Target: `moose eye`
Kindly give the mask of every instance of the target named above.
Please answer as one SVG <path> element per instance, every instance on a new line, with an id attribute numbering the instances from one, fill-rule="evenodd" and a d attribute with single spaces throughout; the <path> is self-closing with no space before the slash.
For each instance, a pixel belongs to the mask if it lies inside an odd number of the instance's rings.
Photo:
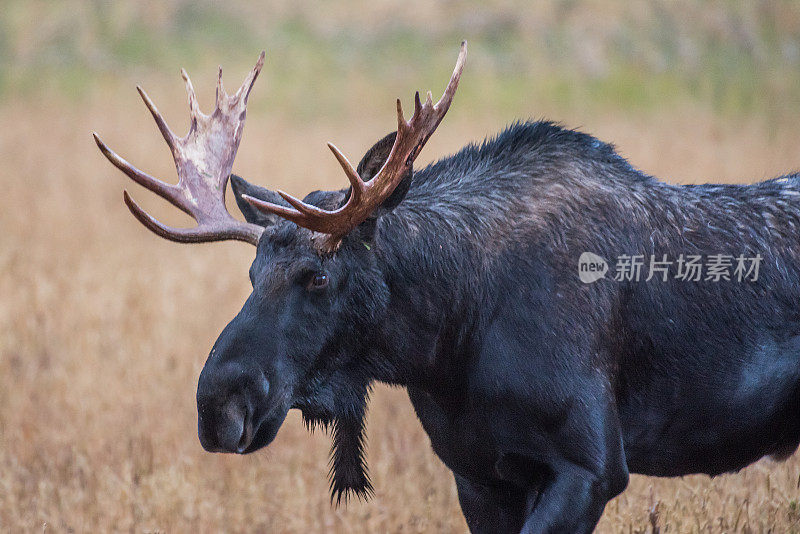
<path id="1" fill-rule="evenodd" d="M 326 273 L 322 272 L 318 272 L 313 275 L 310 280 L 309 288 L 313 290 L 321 290 L 327 287 L 329 283 L 329 277 Z"/>

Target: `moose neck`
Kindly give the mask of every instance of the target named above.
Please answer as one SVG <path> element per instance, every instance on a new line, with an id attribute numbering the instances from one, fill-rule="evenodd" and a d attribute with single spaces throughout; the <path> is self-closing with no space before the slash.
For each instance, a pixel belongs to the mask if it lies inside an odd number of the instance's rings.
<path id="1" fill-rule="evenodd" d="M 373 368 L 374 379 L 392 384 L 421 388 L 436 387 L 444 380 L 455 379 L 475 342 L 474 327 L 480 319 L 482 294 L 475 287 L 481 285 L 470 279 L 472 274 L 480 276 L 472 267 L 478 260 L 474 253 L 455 242 L 445 243 L 436 237 L 438 232 L 433 226 L 425 231 L 412 231 L 405 225 L 416 226 L 416 222 L 404 217 L 402 226 L 395 223 L 401 216 L 388 215 L 385 225 L 379 224 L 376 230 L 375 253 L 389 293 L 388 303 L 367 351 Z"/>

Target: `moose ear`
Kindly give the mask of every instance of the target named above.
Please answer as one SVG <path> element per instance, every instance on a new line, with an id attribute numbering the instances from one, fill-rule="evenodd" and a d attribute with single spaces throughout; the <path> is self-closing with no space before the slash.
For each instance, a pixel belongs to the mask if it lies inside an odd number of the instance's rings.
<path id="1" fill-rule="evenodd" d="M 375 176 L 387 160 L 396 139 L 397 132 L 391 132 L 372 146 L 364 155 L 357 168 L 357 172 L 363 181 L 369 181 Z M 408 191 L 413 173 L 409 170 L 408 174 L 404 176 L 393 192 L 381 205 L 381 209 L 377 215 L 386 210 L 390 210 L 397 206 L 405 196 Z"/>
<path id="2" fill-rule="evenodd" d="M 251 184 L 237 175 L 231 174 L 230 179 L 231 187 L 238 207 L 247 222 L 265 227 L 271 226 L 281 220 L 277 215 L 267 213 L 259 210 L 243 199 L 241 195 L 247 195 L 262 200 L 283 206 L 290 207 L 281 196 L 275 192 L 265 188 Z"/>

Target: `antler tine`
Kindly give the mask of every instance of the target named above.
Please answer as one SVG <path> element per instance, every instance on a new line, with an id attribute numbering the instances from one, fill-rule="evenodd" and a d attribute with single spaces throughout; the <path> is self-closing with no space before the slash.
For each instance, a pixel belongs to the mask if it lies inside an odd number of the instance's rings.
<path id="1" fill-rule="evenodd" d="M 246 225 L 214 226 L 206 227 L 201 225 L 193 228 L 176 228 L 165 225 L 150 215 L 135 202 L 126 189 L 123 193 L 124 202 L 136 219 L 147 228 L 162 238 L 179 243 L 196 243 L 226 240 L 237 240 L 247 242 L 256 245 L 263 229 L 254 225 L 250 228 Z"/>
<path id="2" fill-rule="evenodd" d="M 401 102 L 400 98 L 396 98 L 396 104 L 397 116 L 398 126 L 407 124 L 405 120 Z"/>
<path id="3" fill-rule="evenodd" d="M 106 158 L 116 167 L 137 183 L 162 197 L 186 213 L 191 215 L 189 209 L 184 205 L 183 200 L 180 196 L 180 189 L 173 185 L 166 183 L 143 172 L 131 164 L 108 147 L 100 138 L 96 132 L 92 132 L 93 137 L 98 147 Z"/>
<path id="4" fill-rule="evenodd" d="M 315 206 L 306 203 L 280 190 L 276 190 L 278 194 L 299 212 L 308 218 L 316 216 L 319 217 L 324 216 L 327 212 Z"/>
<path id="5" fill-rule="evenodd" d="M 352 190 L 351 195 L 355 196 L 354 201 L 358 201 L 365 190 L 366 186 L 365 182 L 360 177 L 356 169 L 352 165 L 345 155 L 332 143 L 328 141 L 327 146 L 331 150 L 343 169 L 351 185 Z"/>
<path id="6" fill-rule="evenodd" d="M 137 220 L 147 228 L 161 237 L 169 240 L 180 241 L 184 237 L 188 237 L 187 234 L 194 229 L 173 228 L 166 226 L 150 215 L 139 206 L 132 198 L 126 189 L 123 192 L 123 200 L 128 208 Z"/>
<path id="7" fill-rule="evenodd" d="M 241 198 L 253 206 L 266 213 L 271 213 L 281 217 L 300 226 L 308 228 L 306 225 L 311 224 L 307 217 L 297 210 L 256 198 L 249 195 L 243 194 Z M 303 202 L 290 195 L 283 193 L 287 197 L 291 197 L 294 201 Z M 315 231 L 313 228 L 309 228 Z"/>
<path id="8" fill-rule="evenodd" d="M 222 71 L 222 67 L 221 64 L 218 68 L 218 76 L 215 101 L 216 99 L 216 108 L 220 108 L 223 99 L 226 94 L 224 90 L 223 84 Z"/>
<path id="9" fill-rule="evenodd" d="M 201 116 L 203 115 L 200 109 L 193 85 L 188 74 L 185 69 L 181 68 L 181 75 L 185 83 L 186 89 L 188 96 L 189 105 L 193 123 L 195 121 L 197 116 Z"/>
<path id="10" fill-rule="evenodd" d="M 321 252 L 330 253 L 337 249 L 344 235 L 368 218 L 377 207 L 387 198 L 410 171 L 414 159 L 443 118 L 449 108 L 458 85 L 466 57 L 466 41 L 463 41 L 455 68 L 446 89 L 437 103 L 433 104 L 431 91 L 427 92 L 425 105 L 421 103 L 419 92 L 415 94 L 415 109 L 410 121 L 405 121 L 401 100 L 397 99 L 397 112 L 398 128 L 394 144 L 385 163 L 369 182 L 364 182 L 344 155 L 332 143 L 328 145 L 344 171 L 351 185 L 351 193 L 346 203 L 336 210 L 328 211 L 312 206 L 284 193 L 279 193 L 294 209 L 247 197 L 244 198 L 256 208 L 282 217 L 310 230 L 329 235 L 325 239 L 318 241 Z"/>
<path id="11" fill-rule="evenodd" d="M 154 119 L 164 139 L 167 143 L 170 149 L 174 149 L 177 138 L 166 123 L 162 116 L 153 102 L 141 86 L 137 85 L 136 88 L 141 97 Z"/>
<path id="12" fill-rule="evenodd" d="M 462 74 L 466 59 L 467 51 L 467 41 L 462 41 L 459 55 L 450 80 L 441 98 L 436 104 L 434 108 L 447 110 L 451 103 L 459 83 Z"/>
<path id="13" fill-rule="evenodd" d="M 244 81 L 237 91 L 235 97 L 237 98 L 243 95 L 243 102 L 246 104 L 253 86 L 263 66 L 265 57 L 265 51 L 262 51 L 255 66 L 251 70 L 246 77 Z"/>

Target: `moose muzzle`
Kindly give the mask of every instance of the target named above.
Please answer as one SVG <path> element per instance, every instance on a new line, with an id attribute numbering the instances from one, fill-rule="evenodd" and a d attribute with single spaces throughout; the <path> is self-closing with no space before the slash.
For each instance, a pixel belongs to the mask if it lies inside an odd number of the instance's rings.
<path id="1" fill-rule="evenodd" d="M 228 362 L 221 365 L 207 364 L 204 368 L 199 380 L 197 394 L 198 422 L 198 434 L 202 447 L 211 452 L 248 453 L 264 420 L 265 413 L 264 407 L 269 393 L 269 382 L 261 371 L 249 369 L 235 362 Z"/>

